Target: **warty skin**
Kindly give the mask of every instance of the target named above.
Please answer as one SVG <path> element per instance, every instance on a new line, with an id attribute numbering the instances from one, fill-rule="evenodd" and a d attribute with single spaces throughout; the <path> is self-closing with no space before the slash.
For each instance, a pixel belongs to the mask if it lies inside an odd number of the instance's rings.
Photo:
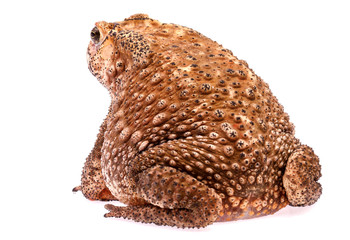
<path id="1" fill-rule="evenodd" d="M 119 23 L 98 22 L 91 33 L 91 41 L 88 48 L 88 65 L 91 72 L 108 90 L 111 97 L 111 103 L 108 114 L 101 126 L 95 145 L 84 166 L 81 185 L 73 190 L 81 190 L 86 198 L 94 200 L 118 200 L 128 206 L 120 208 L 107 203 L 107 217 L 122 217 L 142 222 L 181 227 L 204 227 L 216 221 L 226 221 L 250 218 L 272 214 L 289 204 L 293 206 L 307 206 L 316 202 L 323 190 L 317 181 L 321 177 L 319 160 L 312 149 L 294 137 L 294 127 L 282 106 L 272 94 L 267 84 L 251 70 L 246 62 L 235 57 L 231 51 L 192 29 L 172 24 L 164 24 L 150 18 L 144 14 L 136 14 Z"/>

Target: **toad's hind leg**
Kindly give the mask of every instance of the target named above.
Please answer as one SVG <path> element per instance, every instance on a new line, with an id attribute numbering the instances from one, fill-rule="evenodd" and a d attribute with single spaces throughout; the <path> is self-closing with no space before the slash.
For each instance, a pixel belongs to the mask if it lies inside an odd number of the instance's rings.
<path id="1" fill-rule="evenodd" d="M 212 223 L 216 220 L 222 207 L 222 201 L 218 194 L 212 189 L 190 176 L 173 168 L 164 166 L 154 166 L 137 175 L 136 182 L 136 194 L 147 201 L 150 205 L 138 206 L 117 207 L 112 205 L 106 205 L 106 208 L 111 211 L 104 216 L 109 217 L 121 217 L 144 223 L 154 223 L 158 225 L 164 225 L 193 228 L 194 227 L 200 228 Z"/>
<path id="2" fill-rule="evenodd" d="M 102 175 L 101 166 L 101 149 L 103 144 L 104 138 L 104 133 L 106 129 L 106 119 L 100 127 L 100 130 L 96 141 L 93 149 L 87 158 L 85 163 L 83 169 L 81 180 L 81 185 L 73 189 L 73 193 L 74 192 L 81 190 L 85 197 L 91 200 L 117 200 L 111 193 L 106 186 Z"/>
<path id="3" fill-rule="evenodd" d="M 322 193 L 322 189 L 321 184 L 317 182 L 321 175 L 321 167 L 319 163 L 319 158 L 316 156 L 311 148 L 305 145 L 301 145 L 292 153 L 288 160 L 285 172 L 283 178 L 283 185 L 286 191 L 287 196 L 288 200 L 292 206 L 305 206 L 314 204 L 318 199 Z"/>

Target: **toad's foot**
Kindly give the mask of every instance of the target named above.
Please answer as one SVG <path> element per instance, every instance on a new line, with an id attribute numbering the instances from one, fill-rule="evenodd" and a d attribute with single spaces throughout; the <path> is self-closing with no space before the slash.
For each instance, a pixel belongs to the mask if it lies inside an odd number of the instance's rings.
<path id="1" fill-rule="evenodd" d="M 105 188 L 94 195 L 94 198 L 89 198 L 87 199 L 94 200 L 99 200 L 104 201 L 117 200 L 111 193 L 107 187 L 105 187 Z M 71 190 L 74 192 L 82 191 L 82 187 L 80 186 L 76 186 L 78 187 L 75 187 Z"/>
<path id="2" fill-rule="evenodd" d="M 288 160 L 285 172 L 283 178 L 283 184 L 286 191 L 287 196 L 288 200 L 292 206 L 306 206 L 314 204 L 319 198 L 322 192 L 321 184 L 317 182 L 321 175 L 321 167 L 319 163 L 319 158 L 316 156 L 311 148 L 305 145 L 301 145 L 292 153 Z"/>

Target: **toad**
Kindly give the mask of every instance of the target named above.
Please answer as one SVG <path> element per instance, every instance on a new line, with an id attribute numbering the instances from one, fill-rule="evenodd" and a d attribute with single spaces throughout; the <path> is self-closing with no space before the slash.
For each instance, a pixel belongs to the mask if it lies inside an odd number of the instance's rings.
<path id="1" fill-rule="evenodd" d="M 127 218 L 135 221 L 187 228 L 201 228 L 217 221 L 226 221 L 251 218 L 271 214 L 288 205 L 297 206 L 306 206 L 316 203 L 323 189 L 318 181 L 321 175 L 319 160 L 312 149 L 294 137 L 294 127 L 287 114 L 266 83 L 250 69 L 246 62 L 235 57 L 230 50 L 192 29 L 174 24 L 164 24 L 143 14 L 136 14 L 120 22 L 97 22 L 92 31 L 87 53 L 88 66 L 91 72 L 108 91 L 111 99 L 108 114 L 101 126 L 95 145 L 84 165 L 80 186 L 73 191 L 81 190 L 85 197 L 92 200 L 118 200 L 127 206 L 105 205 L 108 212 L 105 217 Z"/>

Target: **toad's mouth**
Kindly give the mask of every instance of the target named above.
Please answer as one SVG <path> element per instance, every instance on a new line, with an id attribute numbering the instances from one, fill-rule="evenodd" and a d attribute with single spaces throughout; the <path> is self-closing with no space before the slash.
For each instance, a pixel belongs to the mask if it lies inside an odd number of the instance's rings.
<path id="1" fill-rule="evenodd" d="M 96 76 L 96 73 L 93 67 L 92 68 L 93 63 L 97 60 L 95 58 L 101 45 L 102 44 L 98 43 L 97 44 L 92 41 L 90 41 L 90 42 L 87 49 L 86 55 L 86 59 L 88 67 L 91 73 L 95 76 Z"/>

